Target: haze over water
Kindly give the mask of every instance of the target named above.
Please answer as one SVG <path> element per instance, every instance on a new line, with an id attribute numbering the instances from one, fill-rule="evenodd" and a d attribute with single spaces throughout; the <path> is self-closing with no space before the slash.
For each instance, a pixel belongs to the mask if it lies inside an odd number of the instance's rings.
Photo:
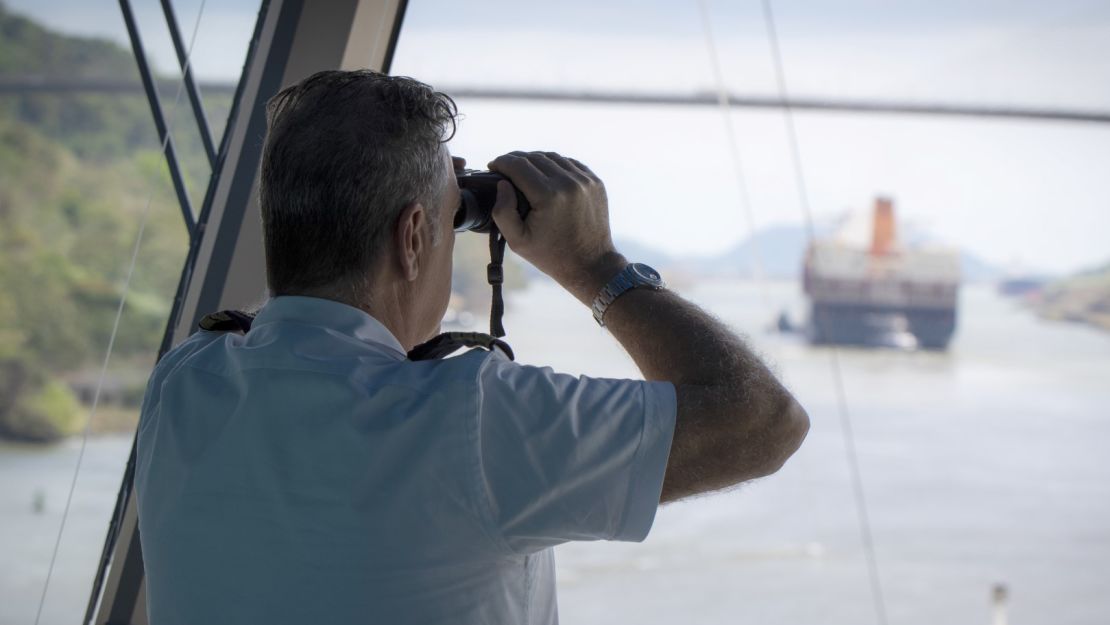
<path id="1" fill-rule="evenodd" d="M 984 286 L 963 288 L 959 331 L 948 354 L 842 349 L 840 357 L 869 507 L 884 597 L 891 625 L 988 624 L 990 587 L 999 582 L 1009 586 L 1011 622 L 1027 625 L 1093 625 L 1105 623 L 1110 606 L 1110 462 L 1105 451 L 1110 438 L 1110 335 L 1078 325 L 1045 322 Z M 578 543 L 557 548 L 561 621 L 571 625 L 718 623 L 858 625 L 876 623 L 831 374 L 829 349 L 812 349 L 794 337 L 764 331 L 782 307 L 800 314 L 802 302 L 797 284 L 716 282 L 678 289 L 745 333 L 774 365 L 811 414 L 812 430 L 801 450 L 780 473 L 737 490 L 664 507 L 644 544 Z M 72 440 L 51 448 L 0 445 L 0 623 L 32 623 L 80 441 Z M 635 367 L 581 305 L 549 283 L 535 281 L 526 292 L 509 293 L 506 327 L 519 360 L 576 374 L 637 377 Z M 81 617 L 131 437 L 116 435 L 90 439 L 42 623 L 71 624 Z M 38 489 L 44 490 L 45 511 L 36 515 L 31 505 Z"/>

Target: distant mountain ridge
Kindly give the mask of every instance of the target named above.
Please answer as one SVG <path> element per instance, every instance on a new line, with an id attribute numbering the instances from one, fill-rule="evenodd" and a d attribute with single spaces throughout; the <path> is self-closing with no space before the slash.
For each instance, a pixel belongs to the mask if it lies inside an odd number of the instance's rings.
<path id="1" fill-rule="evenodd" d="M 108 40 L 60 34 L 52 31 L 26 17 L 10 12 L 5 2 L 0 1 L 0 75 L 33 75 L 43 77 L 66 77 L 127 79 L 136 78 L 135 63 L 129 51 Z"/>
<path id="2" fill-rule="evenodd" d="M 755 234 L 719 254 L 708 256 L 672 256 L 640 241 L 618 239 L 617 246 L 625 256 L 661 269 L 670 269 L 717 277 L 756 277 L 759 272 L 767 279 L 796 279 L 800 277 L 805 253 L 809 239 L 806 228 L 800 224 L 775 224 L 758 230 Z M 989 282 L 1001 278 L 1005 273 L 1001 268 L 966 250 L 961 252 L 961 267 L 964 280 L 970 282 Z M 836 220 L 827 219 L 815 225 L 816 237 L 827 236 L 835 230 Z M 935 240 L 925 233 L 913 233 L 912 240 L 917 241 Z"/>

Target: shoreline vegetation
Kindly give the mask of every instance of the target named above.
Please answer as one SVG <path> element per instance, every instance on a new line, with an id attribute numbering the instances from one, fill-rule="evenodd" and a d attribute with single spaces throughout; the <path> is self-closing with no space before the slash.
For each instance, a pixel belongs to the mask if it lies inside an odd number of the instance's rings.
<path id="1" fill-rule="evenodd" d="M 1049 320 L 1081 323 L 1110 332 L 1110 265 L 1089 271 L 1048 284 L 1031 301 L 1032 306 L 1039 316 Z"/>
<path id="2" fill-rule="evenodd" d="M 150 202 L 140 255 L 129 290 L 106 384 L 115 396 L 102 404 L 131 408 L 141 402 L 144 378 L 160 339 L 189 240 L 177 209 L 167 170 L 144 97 L 134 95 L 14 92 L 0 96 L 0 292 L 5 293 L 0 303 L 0 438 L 47 444 L 84 430 L 91 400 L 122 294 L 127 265 L 145 207 Z M 11 11 L 0 1 L 0 76 L 63 79 L 78 77 L 134 81 L 138 75 L 131 53 L 110 41 L 58 35 Z M 200 196 L 209 173 L 198 138 L 181 135 L 179 145 L 187 186 L 194 197 Z M 209 115 L 215 120 L 228 104 L 212 99 Z"/>
<path id="3" fill-rule="evenodd" d="M 139 418 L 139 407 L 98 406 L 89 428 L 89 435 L 94 436 L 131 433 L 135 432 Z M 91 407 L 83 406 L 85 413 L 83 420 L 88 419 Z"/>

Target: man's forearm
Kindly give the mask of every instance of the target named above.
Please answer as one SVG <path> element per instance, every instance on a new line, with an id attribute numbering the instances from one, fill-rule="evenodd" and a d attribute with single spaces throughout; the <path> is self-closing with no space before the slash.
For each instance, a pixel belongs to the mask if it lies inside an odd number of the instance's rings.
<path id="1" fill-rule="evenodd" d="M 724 487 L 773 472 L 796 450 L 808 428 L 808 418 L 789 392 L 781 385 L 770 370 L 739 336 L 699 307 L 666 290 L 635 289 L 622 294 L 610 306 L 605 315 L 606 326 L 634 360 L 646 379 L 674 383 L 678 402 L 678 422 L 663 495 L 663 502 Z M 605 283 L 620 271 L 626 261 L 622 256 L 613 253 L 602 260 L 576 286 L 564 285 L 587 306 Z"/>
<path id="2" fill-rule="evenodd" d="M 738 370 L 744 371 L 743 378 L 758 383 L 764 377 L 778 389 L 782 389 L 771 373 L 736 334 L 703 310 L 670 291 L 654 291 L 647 289 L 633 289 L 619 296 L 606 311 L 605 320 L 608 329 L 633 359 L 647 380 L 669 381 L 677 385 L 713 386 L 730 384 L 735 381 Z M 620 254 L 609 254 L 597 263 L 593 269 L 575 285 L 563 285 L 588 307 L 600 291 L 628 262 Z"/>

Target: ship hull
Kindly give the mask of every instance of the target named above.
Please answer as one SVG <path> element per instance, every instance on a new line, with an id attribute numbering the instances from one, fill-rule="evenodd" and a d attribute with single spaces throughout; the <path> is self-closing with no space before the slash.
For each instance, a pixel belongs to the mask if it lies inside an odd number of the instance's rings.
<path id="1" fill-rule="evenodd" d="M 807 330 L 810 341 L 815 344 L 830 344 L 872 347 L 914 347 L 933 350 L 945 350 L 948 346 L 957 328 L 957 316 L 954 308 L 945 309 L 880 306 L 863 304 L 841 303 L 830 304 L 813 302 L 811 306 L 809 322 Z"/>

